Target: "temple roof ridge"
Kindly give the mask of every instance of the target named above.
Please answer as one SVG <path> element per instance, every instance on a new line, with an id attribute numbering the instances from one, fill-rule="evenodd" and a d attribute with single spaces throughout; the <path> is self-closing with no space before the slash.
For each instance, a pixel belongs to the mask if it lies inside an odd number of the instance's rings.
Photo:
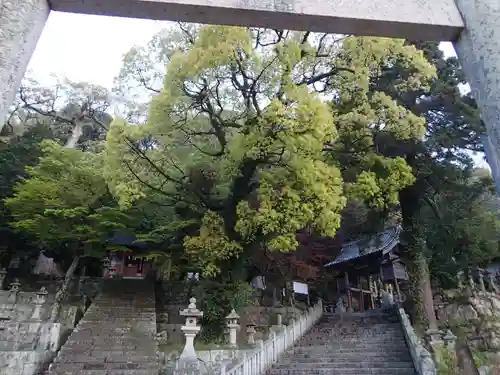
<path id="1" fill-rule="evenodd" d="M 326 264 L 325 267 L 327 267 L 353 260 L 361 257 L 365 255 L 380 252 L 384 255 L 390 252 L 395 246 L 399 244 L 402 227 L 397 225 L 371 236 L 364 236 L 356 240 L 345 243 L 343 245 L 340 253 L 336 259 Z"/>

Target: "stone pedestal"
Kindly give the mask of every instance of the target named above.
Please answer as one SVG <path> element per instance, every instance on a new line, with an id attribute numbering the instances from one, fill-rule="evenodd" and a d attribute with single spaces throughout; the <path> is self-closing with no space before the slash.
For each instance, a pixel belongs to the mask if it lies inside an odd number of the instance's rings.
<path id="1" fill-rule="evenodd" d="M 2 129 L 8 110 L 13 101 L 29 62 L 50 12 L 47 0 L 0 0 L 0 130 Z"/>
<path id="2" fill-rule="evenodd" d="M 34 302 L 35 306 L 31 319 L 36 320 L 41 320 L 42 305 L 46 302 L 47 297 L 48 293 L 45 287 L 42 287 L 38 293 L 37 291 L 36 297 Z"/>

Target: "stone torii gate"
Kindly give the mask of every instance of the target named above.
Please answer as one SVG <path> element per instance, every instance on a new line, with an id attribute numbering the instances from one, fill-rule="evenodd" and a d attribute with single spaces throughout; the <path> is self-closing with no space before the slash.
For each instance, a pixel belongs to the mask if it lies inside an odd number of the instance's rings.
<path id="1" fill-rule="evenodd" d="M 0 0 L 0 130 L 9 106 L 13 100 L 45 23 L 51 10 L 64 12 L 190 22 L 302 30 L 348 34 L 393 37 L 423 40 L 453 41 L 474 95 L 480 107 L 483 120 L 486 124 L 489 138 L 489 157 L 493 170 L 500 160 L 500 0 Z"/>

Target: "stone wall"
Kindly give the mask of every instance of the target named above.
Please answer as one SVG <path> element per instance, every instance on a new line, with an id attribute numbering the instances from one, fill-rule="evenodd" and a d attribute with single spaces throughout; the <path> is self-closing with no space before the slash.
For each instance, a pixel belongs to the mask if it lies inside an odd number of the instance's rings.
<path id="1" fill-rule="evenodd" d="M 435 296 L 435 306 L 439 324 L 443 327 L 449 327 L 458 337 L 460 341 L 467 343 L 473 354 L 477 367 L 482 371 L 487 368 L 500 370 L 500 296 L 498 293 L 485 291 L 472 291 L 468 289 L 452 290 L 442 292 Z"/>
<path id="2" fill-rule="evenodd" d="M 61 346 L 72 331 L 82 315 L 86 305 L 83 299 L 75 296 L 69 298 L 56 309 L 58 314 L 53 317 L 53 310 L 55 299 L 55 292 L 50 293 L 46 290 L 56 291 L 53 280 L 51 285 L 36 292 L 20 290 L 20 284 L 15 282 L 9 291 L 0 290 L 0 375 L 32 375 L 47 367 Z"/>

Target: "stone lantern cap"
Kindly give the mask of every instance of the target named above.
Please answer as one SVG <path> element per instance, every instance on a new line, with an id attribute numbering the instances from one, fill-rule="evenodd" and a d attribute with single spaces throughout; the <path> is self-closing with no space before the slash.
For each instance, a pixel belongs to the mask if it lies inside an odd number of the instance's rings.
<path id="1" fill-rule="evenodd" d="M 237 313 L 234 308 L 233 308 L 230 313 L 226 318 L 226 319 L 230 320 L 235 319 L 239 319 L 240 317 Z"/>
<path id="2" fill-rule="evenodd" d="M 448 341 L 452 341 L 456 340 L 457 337 L 454 335 L 450 329 L 447 329 L 444 336 L 443 335 L 443 340 Z"/>
<path id="3" fill-rule="evenodd" d="M 16 278 L 11 284 L 11 288 L 10 290 L 15 292 L 19 291 L 20 285 L 21 285 L 19 281 L 20 280 Z"/>
<path id="4" fill-rule="evenodd" d="M 248 329 L 249 328 L 251 328 L 249 327 L 255 328 L 257 325 L 253 319 L 250 319 L 247 323 L 246 325 Z"/>
<path id="5" fill-rule="evenodd" d="M 103 261 L 101 261 L 104 267 L 108 267 L 109 266 L 111 262 L 109 258 L 106 255 L 106 257 L 101 260 Z"/>
<path id="6" fill-rule="evenodd" d="M 36 293 L 37 299 L 36 297 L 36 302 L 39 303 L 43 304 L 46 300 L 48 293 L 47 289 L 44 287 L 43 287 Z"/>
<path id="7" fill-rule="evenodd" d="M 187 308 L 188 309 L 185 309 L 180 311 L 180 315 L 189 318 L 199 318 L 203 317 L 203 311 L 200 311 L 196 306 L 196 300 L 193 296 L 189 301 L 190 302 Z"/>
<path id="8" fill-rule="evenodd" d="M 241 318 L 240 317 L 237 313 L 234 308 L 233 308 L 229 314 L 226 318 L 229 327 L 230 326 L 237 326 L 239 322 L 237 321 Z"/>
<path id="9" fill-rule="evenodd" d="M 248 324 L 247 322 L 246 328 L 246 332 L 248 333 L 252 333 L 256 332 L 256 328 L 255 330 L 256 324 L 253 322 L 249 322 Z"/>

